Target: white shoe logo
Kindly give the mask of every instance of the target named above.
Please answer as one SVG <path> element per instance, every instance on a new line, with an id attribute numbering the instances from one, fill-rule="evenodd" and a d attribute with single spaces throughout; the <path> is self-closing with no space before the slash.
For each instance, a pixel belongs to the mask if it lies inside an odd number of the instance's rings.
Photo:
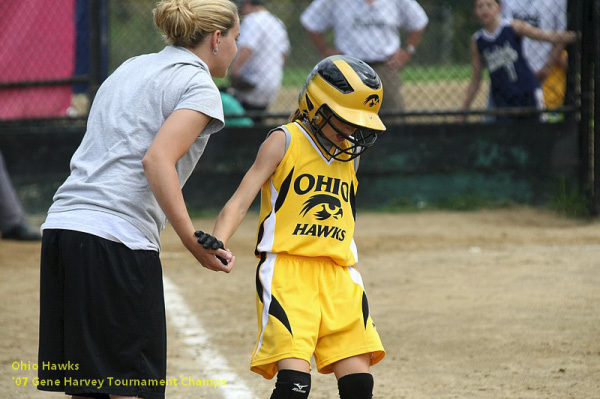
<path id="1" fill-rule="evenodd" d="M 296 383 L 293 384 L 296 386 L 296 387 L 291 390 L 297 392 L 301 393 L 305 393 L 307 392 L 303 389 L 309 385 L 303 385 Z"/>

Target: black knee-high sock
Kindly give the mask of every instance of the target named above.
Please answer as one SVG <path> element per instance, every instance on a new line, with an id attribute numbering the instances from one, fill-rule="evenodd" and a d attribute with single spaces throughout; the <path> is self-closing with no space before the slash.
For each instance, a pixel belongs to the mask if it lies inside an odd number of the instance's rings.
<path id="1" fill-rule="evenodd" d="M 308 373 L 292 370 L 283 369 L 278 372 L 276 386 L 271 396 L 271 399 L 307 399 L 310 392 L 311 386 L 311 375 Z"/>
<path id="2" fill-rule="evenodd" d="M 350 374 L 343 377 L 338 380 L 338 386 L 339 394 L 341 399 L 372 399 L 372 395 L 374 384 L 374 380 L 372 375 L 368 373 L 356 373 L 354 374 Z"/>

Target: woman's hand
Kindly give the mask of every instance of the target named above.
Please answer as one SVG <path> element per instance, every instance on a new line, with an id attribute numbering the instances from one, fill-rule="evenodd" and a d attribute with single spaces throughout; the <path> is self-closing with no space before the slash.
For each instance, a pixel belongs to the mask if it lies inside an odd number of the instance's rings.
<path id="1" fill-rule="evenodd" d="M 228 249 L 224 249 L 222 242 L 218 240 L 213 236 L 198 231 L 190 237 L 185 239 L 184 245 L 193 256 L 206 268 L 213 271 L 222 271 L 226 273 L 231 272 L 235 261 L 235 257 Z M 198 240 L 203 239 L 203 241 L 209 245 L 205 245 Z M 208 240 L 209 237 L 213 239 Z"/>

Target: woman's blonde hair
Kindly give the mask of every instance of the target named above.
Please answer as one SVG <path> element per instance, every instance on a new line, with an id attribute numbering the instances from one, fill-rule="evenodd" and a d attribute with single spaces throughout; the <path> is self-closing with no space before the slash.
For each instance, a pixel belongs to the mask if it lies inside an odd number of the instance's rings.
<path id="1" fill-rule="evenodd" d="M 188 48 L 194 48 L 215 31 L 219 30 L 225 35 L 234 26 L 237 16 L 237 7 L 231 0 L 161 0 L 153 11 L 155 25 L 161 30 L 166 41 L 172 45 Z"/>

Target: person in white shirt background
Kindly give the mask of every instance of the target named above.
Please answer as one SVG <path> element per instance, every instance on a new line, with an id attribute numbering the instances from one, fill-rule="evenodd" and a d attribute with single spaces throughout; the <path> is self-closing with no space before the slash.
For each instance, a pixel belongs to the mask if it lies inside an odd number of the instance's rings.
<path id="1" fill-rule="evenodd" d="M 429 21 L 424 9 L 414 0 L 314 0 L 303 13 L 300 20 L 320 54 L 324 57 L 336 54 L 344 54 L 361 59 L 369 64 L 380 76 L 384 90 L 384 99 L 381 110 L 403 110 L 405 106 L 401 91 L 401 70 L 415 54 L 420 40 Z M 324 35 L 330 29 L 334 34 L 334 48 L 328 44 Z M 402 47 L 400 29 L 406 30 L 407 34 Z"/>
<path id="2" fill-rule="evenodd" d="M 230 68 L 230 80 L 233 94 L 246 111 L 265 111 L 276 99 L 281 86 L 285 61 L 290 51 L 290 44 L 286 28 L 283 22 L 264 7 L 262 0 L 239 0 L 240 12 L 242 19 L 238 44 L 239 51 Z"/>

